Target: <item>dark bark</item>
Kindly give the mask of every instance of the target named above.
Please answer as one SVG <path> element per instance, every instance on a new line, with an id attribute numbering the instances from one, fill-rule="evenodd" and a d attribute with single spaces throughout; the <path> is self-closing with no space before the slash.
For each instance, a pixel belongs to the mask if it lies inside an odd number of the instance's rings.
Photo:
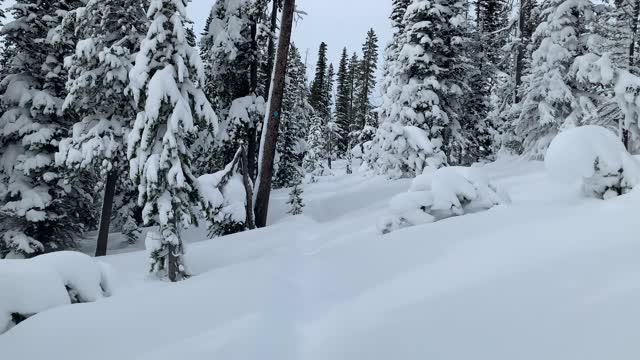
<path id="1" fill-rule="evenodd" d="M 169 248 L 168 261 L 168 276 L 170 281 L 175 283 L 178 279 L 179 267 L 178 261 L 179 255 L 178 253 L 179 249 L 177 245 L 170 244 L 168 247 Z"/>
<path id="2" fill-rule="evenodd" d="M 638 30 L 640 18 L 640 0 L 636 0 L 633 11 L 632 22 L 631 26 L 632 40 L 629 46 L 629 65 L 630 71 L 633 67 L 635 62 L 635 48 L 638 34 Z"/>
<path id="3" fill-rule="evenodd" d="M 105 188 L 103 200 L 99 230 L 95 255 L 97 257 L 107 255 L 108 239 L 114 198 L 117 180 L 117 174 L 115 170 L 108 173 Z"/>
<path id="4" fill-rule="evenodd" d="M 262 161 L 260 165 L 257 194 L 255 208 L 255 216 L 256 226 L 261 227 L 266 226 L 273 171 L 274 160 L 282 107 L 285 79 L 295 7 L 295 0 L 285 0 L 284 2 L 280 35 L 278 46 L 277 57 L 275 64 L 273 81 L 270 98 L 269 111 L 269 120 L 266 129 L 265 140 L 261 152 Z"/>
<path id="5" fill-rule="evenodd" d="M 630 132 L 628 129 L 624 128 L 622 131 L 622 140 L 624 145 L 627 150 L 629 150 L 630 144 Z"/>

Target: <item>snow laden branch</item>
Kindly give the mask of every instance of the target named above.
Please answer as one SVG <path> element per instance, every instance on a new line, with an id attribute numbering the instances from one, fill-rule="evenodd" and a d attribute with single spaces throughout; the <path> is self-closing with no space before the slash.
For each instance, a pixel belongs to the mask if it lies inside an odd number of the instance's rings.
<path id="1" fill-rule="evenodd" d="M 210 236 L 222 236 L 246 230 L 255 228 L 253 213 L 253 185 L 248 173 L 248 159 L 246 146 L 242 145 L 238 150 L 232 161 L 222 170 L 213 174 L 203 175 L 197 179 L 198 190 L 207 203 L 207 217 L 211 224 L 209 231 Z"/>

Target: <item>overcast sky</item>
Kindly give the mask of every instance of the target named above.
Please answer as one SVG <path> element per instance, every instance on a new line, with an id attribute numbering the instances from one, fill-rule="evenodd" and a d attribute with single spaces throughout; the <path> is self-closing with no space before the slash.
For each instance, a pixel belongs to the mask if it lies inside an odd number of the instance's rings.
<path id="1" fill-rule="evenodd" d="M 295 25 L 293 33 L 293 40 L 301 51 L 303 56 L 308 48 L 308 65 L 311 76 L 317 59 L 317 53 L 320 42 L 324 41 L 328 44 L 329 60 L 337 67 L 342 48 L 346 46 L 350 54 L 356 51 L 360 54 L 368 29 L 373 28 L 379 36 L 381 53 L 390 37 L 391 27 L 388 17 L 391 11 L 391 0 L 296 0 L 298 9 L 308 13 L 302 19 L 298 19 Z M 198 36 L 203 30 L 205 21 L 216 0 L 192 0 L 188 8 L 190 17 L 195 23 L 195 29 Z M 14 0 L 7 0 L 5 5 L 13 4 Z"/>
<path id="2" fill-rule="evenodd" d="M 367 31 L 372 27 L 379 36 L 381 53 L 391 35 L 391 26 L 388 18 L 391 11 L 391 0 L 296 0 L 297 8 L 308 14 L 296 22 L 293 31 L 293 40 L 301 51 L 303 56 L 308 48 L 308 65 L 311 76 L 317 59 L 317 53 L 320 42 L 324 41 L 328 44 L 329 60 L 337 67 L 342 49 L 346 46 L 350 54 L 356 51 L 360 54 L 362 45 L 365 39 Z M 204 23 L 215 0 L 193 0 L 189 6 L 190 17 L 195 21 L 196 32 L 200 33 L 204 27 Z"/>

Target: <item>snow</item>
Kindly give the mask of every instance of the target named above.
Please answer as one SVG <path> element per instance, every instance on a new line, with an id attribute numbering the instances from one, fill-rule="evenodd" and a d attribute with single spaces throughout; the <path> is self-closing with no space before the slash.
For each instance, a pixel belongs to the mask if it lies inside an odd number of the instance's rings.
<path id="1" fill-rule="evenodd" d="M 72 302 L 93 302 L 111 294 L 112 274 L 108 266 L 99 262 L 84 254 L 76 252 L 59 252 L 37 256 L 29 260 L 0 260 L 0 334 L 11 326 L 11 314 L 17 313 L 27 317 L 52 308 L 70 304 Z M 70 299 L 73 293 L 74 299 Z"/>
<path id="2" fill-rule="evenodd" d="M 619 183 L 622 192 L 627 192 L 640 182 L 640 164 L 627 152 L 622 143 L 615 134 L 606 128 L 591 125 L 570 129 L 562 132 L 554 138 L 545 156 L 545 165 L 550 174 L 556 179 L 570 183 L 581 182 L 586 194 L 601 197 L 606 193 L 611 185 Z M 612 180 L 614 184 L 609 184 Z"/>
<path id="3" fill-rule="evenodd" d="M 465 167 L 444 167 L 434 171 L 429 168 L 425 169 L 425 173 L 413 180 L 409 192 L 398 195 L 391 199 L 389 206 L 391 215 L 383 217 L 379 225 L 379 230 L 383 233 L 388 233 L 397 229 L 420 224 L 425 224 L 453 216 L 457 216 L 489 209 L 497 205 L 510 203 L 508 195 L 499 190 L 480 169 Z"/>
<path id="4" fill-rule="evenodd" d="M 193 277 L 175 284 L 147 278 L 146 254 L 140 251 L 104 257 L 117 275 L 113 296 L 97 302 L 58 307 L 42 312 L 0 335 L 2 358 L 26 360 L 53 359 L 218 359 L 357 359 L 380 360 L 396 359 L 589 360 L 636 360 L 640 355 L 636 337 L 640 328 L 640 261 L 640 241 L 635 230 L 640 209 L 640 193 L 636 190 L 605 202 L 582 197 L 570 184 L 555 183 L 542 162 L 505 159 L 480 167 L 489 181 L 505 191 L 513 201 L 510 205 L 378 235 L 376 221 L 388 211 L 388 202 L 399 193 L 409 194 L 410 180 L 389 181 L 383 176 L 342 175 L 338 167 L 335 175 L 304 186 L 305 215 L 288 217 L 288 189 L 274 191 L 270 227 L 205 241 L 204 232 L 191 229 L 182 235 L 189 244 L 185 258 Z"/>

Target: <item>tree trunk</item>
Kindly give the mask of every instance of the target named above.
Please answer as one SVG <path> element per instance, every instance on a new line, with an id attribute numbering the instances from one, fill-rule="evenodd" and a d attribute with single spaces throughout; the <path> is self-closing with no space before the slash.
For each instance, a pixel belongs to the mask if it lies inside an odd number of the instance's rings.
<path id="1" fill-rule="evenodd" d="M 255 180 L 256 157 L 257 139 L 257 133 L 256 128 L 257 124 L 252 124 L 247 130 L 247 157 L 246 161 L 247 170 L 246 174 L 253 180 Z M 250 85 L 252 94 L 257 95 L 258 81 L 258 72 L 259 62 L 258 51 L 257 34 L 258 18 L 256 18 L 251 25 L 251 35 L 252 39 L 251 46 L 254 58 L 251 64 L 250 73 Z"/>
<path id="2" fill-rule="evenodd" d="M 178 259 L 178 246 L 171 243 L 168 247 L 168 277 L 171 282 L 176 282 L 178 279 L 179 268 Z"/>
<path id="3" fill-rule="evenodd" d="M 281 25 L 281 29 L 273 78 L 273 82 L 270 97 L 270 103 L 268 109 L 268 121 L 264 128 L 264 141 L 262 145 L 261 154 L 262 161 L 260 165 L 258 177 L 258 187 L 255 208 L 256 222 L 256 226 L 261 227 L 266 226 L 273 171 L 274 160 L 282 107 L 285 79 L 295 6 L 295 0 L 285 0 L 283 10 Z"/>
<path id="4" fill-rule="evenodd" d="M 635 47 L 637 39 L 639 23 L 640 19 L 640 0 L 636 0 L 634 6 L 632 19 L 631 30 L 631 41 L 629 47 L 629 70 L 631 71 L 635 63 Z"/>
<path id="5" fill-rule="evenodd" d="M 517 37 L 519 38 L 519 42 L 517 47 L 515 59 L 514 74 L 514 90 L 513 103 L 519 103 L 521 99 L 519 92 L 520 87 L 522 82 L 522 76 L 524 64 L 524 60 L 525 46 L 523 37 L 524 33 L 524 29 L 526 21 L 525 11 L 526 1 L 530 0 L 522 0 L 520 3 L 520 12 L 517 27 Z"/>
<path id="6" fill-rule="evenodd" d="M 267 97 L 270 92 L 271 84 L 271 74 L 272 74 L 275 55 L 275 39 L 277 28 L 277 24 L 278 4 L 279 0 L 273 0 L 273 5 L 271 15 L 271 24 L 270 32 L 271 30 L 270 38 L 268 43 L 267 62 L 267 74 L 268 76 L 266 80 L 265 93 Z"/>
<path id="7" fill-rule="evenodd" d="M 115 190 L 117 181 L 117 172 L 112 169 L 107 175 L 102 207 L 100 224 L 95 255 L 96 257 L 105 256 L 107 252 L 109 231 L 112 214 L 113 202 L 115 194 Z"/>
<path id="8" fill-rule="evenodd" d="M 638 29 L 638 25 L 640 14 L 640 0 L 636 0 L 634 6 L 632 10 L 633 13 L 631 21 L 631 40 L 629 46 L 628 55 L 629 71 L 632 72 L 635 64 L 635 47 L 637 39 Z M 627 122 L 623 120 L 622 139 L 624 145 L 627 150 L 631 149 L 630 148 L 630 133 Z"/>
<path id="9" fill-rule="evenodd" d="M 251 181 L 249 176 L 247 162 L 248 164 L 248 157 L 246 149 L 243 148 L 242 151 L 241 165 L 243 178 L 243 184 L 245 188 L 246 198 L 246 224 L 249 229 L 255 229 L 254 211 L 253 204 L 253 191 Z"/>

